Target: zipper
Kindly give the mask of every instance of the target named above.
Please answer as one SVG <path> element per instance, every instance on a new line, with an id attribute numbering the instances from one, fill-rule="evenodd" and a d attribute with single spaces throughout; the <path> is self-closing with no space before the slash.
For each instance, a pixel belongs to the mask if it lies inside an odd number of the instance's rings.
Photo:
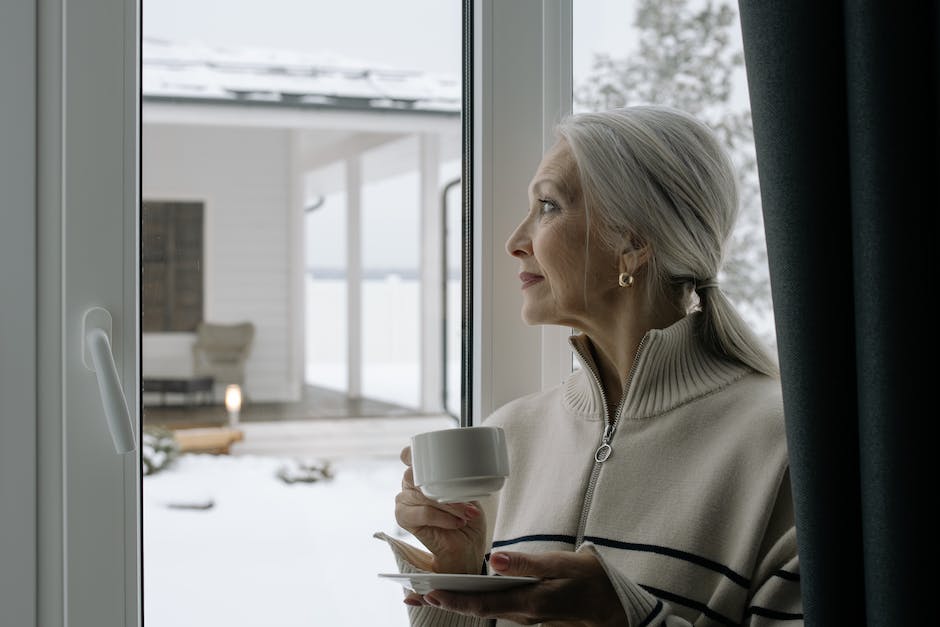
<path id="1" fill-rule="evenodd" d="M 638 347 L 622 393 L 620 401 L 614 414 L 607 420 L 608 407 L 607 398 L 599 376 L 592 363 L 585 359 L 579 348 L 575 346 L 576 351 L 592 376 L 601 394 L 605 421 L 605 425 L 600 444 L 594 452 L 594 464 L 586 491 L 579 521 L 575 545 L 576 550 L 583 543 L 588 513 L 591 506 L 596 485 L 602 464 L 610 458 L 613 452 L 611 442 L 616 431 L 637 365 L 639 358 L 648 336 L 645 334 Z"/>

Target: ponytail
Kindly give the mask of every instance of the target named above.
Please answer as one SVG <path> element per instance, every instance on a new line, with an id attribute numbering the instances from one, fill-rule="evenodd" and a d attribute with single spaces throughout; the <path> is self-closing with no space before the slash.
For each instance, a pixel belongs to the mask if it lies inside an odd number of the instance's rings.
<path id="1" fill-rule="evenodd" d="M 758 372 L 771 377 L 779 377 L 779 366 L 761 341 L 742 318 L 734 306 L 717 285 L 705 288 L 699 287 L 696 291 L 699 297 L 699 304 L 701 311 L 701 336 L 706 345 L 714 352 L 740 362 Z"/>

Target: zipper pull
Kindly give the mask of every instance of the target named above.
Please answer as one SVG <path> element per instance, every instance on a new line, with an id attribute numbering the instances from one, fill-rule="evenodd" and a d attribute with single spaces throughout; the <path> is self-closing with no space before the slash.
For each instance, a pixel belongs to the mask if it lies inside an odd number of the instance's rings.
<path id="1" fill-rule="evenodd" d="M 602 444 L 596 449 L 594 458 L 596 463 L 602 463 L 610 457 L 612 453 L 612 448 L 609 443 L 613 435 L 614 430 L 612 423 L 606 423 L 602 439 Z"/>

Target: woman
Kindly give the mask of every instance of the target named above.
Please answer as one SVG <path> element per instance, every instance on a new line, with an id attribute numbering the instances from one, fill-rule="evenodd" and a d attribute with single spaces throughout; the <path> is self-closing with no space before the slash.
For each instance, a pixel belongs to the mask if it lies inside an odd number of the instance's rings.
<path id="1" fill-rule="evenodd" d="M 428 500 L 414 487 L 408 448 L 401 455 L 407 467 L 395 509 L 398 523 L 425 544 L 428 553 L 387 537 L 403 570 L 490 574 L 539 576 L 539 583 L 495 593 L 434 593 L 406 596 L 413 625 L 537 624 L 604 625 L 794 625 L 802 621 L 797 550 L 789 483 L 782 405 L 776 365 L 724 296 L 716 278 L 738 212 L 733 167 L 710 130 L 685 113 L 661 107 L 634 107 L 571 117 L 558 126 L 558 143 L 545 155 L 529 187 L 529 210 L 507 243 L 507 251 L 519 261 L 525 323 L 567 325 L 581 332 L 570 340 L 581 367 L 558 387 L 510 402 L 484 421 L 507 431 L 512 472 L 495 505 L 472 503 L 444 505 Z"/>

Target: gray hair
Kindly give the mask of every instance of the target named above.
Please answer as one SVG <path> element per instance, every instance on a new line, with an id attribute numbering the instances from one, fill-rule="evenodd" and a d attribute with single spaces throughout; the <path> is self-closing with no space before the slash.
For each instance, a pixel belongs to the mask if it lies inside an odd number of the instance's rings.
<path id="1" fill-rule="evenodd" d="M 685 112 L 663 106 L 635 106 L 595 113 L 570 115 L 555 128 L 558 136 L 569 144 L 580 175 L 590 233 L 600 237 L 603 243 L 615 250 L 628 250 L 632 238 L 648 245 L 652 253 L 646 271 L 648 296 L 652 298 L 659 290 L 685 311 L 701 308 L 701 333 L 707 345 L 718 354 L 732 359 L 770 376 L 777 376 L 778 365 L 715 282 L 738 214 L 738 197 L 735 173 L 729 157 L 709 128 Z"/>

